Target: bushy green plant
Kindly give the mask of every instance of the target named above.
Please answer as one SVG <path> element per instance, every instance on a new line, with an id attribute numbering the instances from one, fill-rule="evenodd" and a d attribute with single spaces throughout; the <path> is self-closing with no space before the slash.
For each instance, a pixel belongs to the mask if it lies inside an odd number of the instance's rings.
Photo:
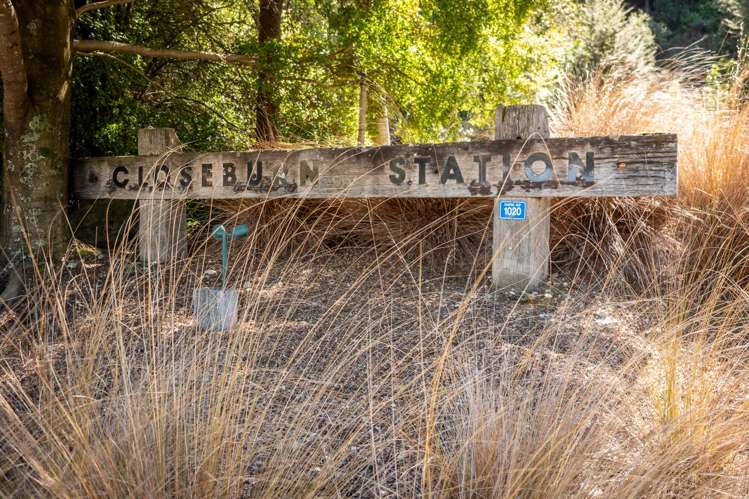
<path id="1" fill-rule="evenodd" d="M 622 0 L 593 0 L 586 2 L 571 2 L 558 7 L 562 26 L 570 41 L 570 46 L 563 62 L 568 76 L 574 80 L 578 81 L 588 78 L 593 71 L 606 72 L 615 69 L 619 71 L 640 73 L 648 71 L 654 67 L 657 48 L 654 35 L 650 25 L 650 16 L 640 11 L 636 11 L 626 6 Z"/>

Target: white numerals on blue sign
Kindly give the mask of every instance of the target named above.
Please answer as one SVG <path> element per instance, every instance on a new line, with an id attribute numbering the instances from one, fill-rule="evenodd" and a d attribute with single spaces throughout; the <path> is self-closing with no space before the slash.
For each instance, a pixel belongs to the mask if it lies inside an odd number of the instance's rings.
<path id="1" fill-rule="evenodd" d="M 523 221 L 526 220 L 526 212 L 527 203 L 523 200 L 518 200 L 510 201 L 500 200 L 499 205 L 499 213 L 500 219 L 507 220 Z"/>

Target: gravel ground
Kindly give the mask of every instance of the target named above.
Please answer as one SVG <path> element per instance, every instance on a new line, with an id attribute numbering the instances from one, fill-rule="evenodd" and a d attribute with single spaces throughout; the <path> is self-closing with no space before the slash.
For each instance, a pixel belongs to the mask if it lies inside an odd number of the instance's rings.
<path id="1" fill-rule="evenodd" d="M 231 281 L 240 291 L 240 319 L 234 331 L 197 336 L 190 309 L 191 290 L 197 283 L 214 284 L 221 266 L 215 259 L 195 259 L 149 278 L 135 263 L 122 266 L 122 281 L 128 290 L 117 293 L 117 308 L 108 308 L 111 319 L 132 333 L 128 338 L 128 357 L 135 361 L 155 356 L 148 349 L 158 349 L 160 359 L 193 358 L 202 344 L 215 369 L 242 370 L 240 387 L 252 401 L 253 436 L 248 443 L 247 493 L 271 480 L 286 493 L 314 490 L 326 494 L 370 496 L 419 494 L 421 429 L 437 369 L 445 358 L 440 385 L 452 390 L 476 372 L 491 378 L 511 368 L 524 372 L 522 366 L 529 363 L 552 371 L 571 362 L 582 380 L 594 376 L 615 391 L 626 387 L 628 368 L 621 368 L 633 358 L 648 360 L 650 346 L 641 333 L 649 326 L 627 303 L 617 303 L 590 289 L 571 286 L 564 276 L 554 274 L 544 286 L 530 294 L 495 290 L 484 281 L 470 294 L 472 281 L 458 270 L 452 273 L 398 261 L 373 267 L 371 258 L 354 249 L 298 262 L 281 258 L 267 273 L 253 268 L 253 262 L 235 259 Z M 58 284 L 66 304 L 68 327 L 78 332 L 70 339 L 52 327 L 41 337 L 28 337 L 36 321 L 34 301 L 0 312 L 3 363 L 34 394 L 40 361 L 57 363 L 64 372 L 66 355 L 92 327 L 92 303 L 106 301 L 108 260 L 94 257 L 68 265 Z M 278 468 L 299 462 L 296 473 L 278 475 Z M 113 380 L 103 379 L 97 392 L 104 398 Z M 145 330 L 155 331 L 156 341 L 142 339 Z M 440 424 L 449 426 L 449 416 L 438 411 Z M 17 334 L 23 324 L 27 325 L 26 336 Z M 242 348 L 233 347 L 241 336 Z M 136 365 L 131 375 L 138 380 Z"/>

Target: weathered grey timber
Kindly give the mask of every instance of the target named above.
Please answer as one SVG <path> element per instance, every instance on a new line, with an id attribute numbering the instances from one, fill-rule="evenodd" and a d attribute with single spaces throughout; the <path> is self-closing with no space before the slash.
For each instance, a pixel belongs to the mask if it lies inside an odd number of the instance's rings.
<path id="1" fill-rule="evenodd" d="M 526 204 L 526 220 L 503 220 L 498 212 L 501 199 L 519 199 L 510 196 L 517 196 L 516 192 L 510 191 L 504 196 L 498 198 L 494 206 L 493 223 L 493 239 L 492 282 L 495 287 L 502 288 L 512 287 L 522 289 L 531 289 L 547 279 L 549 268 L 550 210 L 551 200 L 547 198 L 532 198 L 522 199 Z M 512 138 L 521 140 L 536 136 L 547 140 L 550 136 L 547 111 L 543 106 L 499 106 L 495 116 L 495 135 L 497 139 Z"/>
<path id="2" fill-rule="evenodd" d="M 186 250 L 185 232 L 186 228 L 186 216 L 184 206 L 184 201 L 171 199 L 151 199 L 145 197 L 140 199 L 138 203 L 139 223 L 139 254 L 142 261 L 149 265 L 168 261 L 176 257 L 183 256 Z M 145 155 L 158 155 L 167 156 L 170 152 L 181 150 L 181 144 L 174 130 L 170 128 L 148 128 L 138 130 L 138 153 Z"/>
<path id="3" fill-rule="evenodd" d="M 270 150 L 242 152 L 186 153 L 81 159 L 74 164 L 74 195 L 86 199 L 210 199 L 286 197 L 297 198 L 374 198 L 403 197 L 420 198 L 515 197 L 585 197 L 675 195 L 677 190 L 677 136 L 664 134 L 614 137 L 517 139 L 517 131 L 501 132 L 513 140 L 417 145 L 398 145 L 363 148 L 332 148 L 293 150 Z"/>
<path id="4" fill-rule="evenodd" d="M 139 132 L 139 156 L 78 159 L 74 166 L 74 194 L 81 199 L 139 199 L 140 208 L 140 257 L 149 263 L 166 261 L 184 252 L 184 199 L 278 198 L 458 198 L 481 197 L 495 198 L 492 281 L 498 287 L 532 288 L 548 277 L 549 255 L 550 197 L 668 196 L 677 194 L 677 136 L 664 134 L 615 137 L 549 138 L 548 116 L 542 106 L 498 107 L 495 119 L 497 140 L 443 144 L 398 145 L 363 148 L 331 148 L 203 153 L 183 153 L 173 129 L 144 129 Z"/>

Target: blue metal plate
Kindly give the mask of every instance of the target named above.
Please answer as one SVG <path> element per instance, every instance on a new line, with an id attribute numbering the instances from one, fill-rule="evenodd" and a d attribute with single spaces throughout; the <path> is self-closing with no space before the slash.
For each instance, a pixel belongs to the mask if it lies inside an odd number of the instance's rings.
<path id="1" fill-rule="evenodd" d="M 500 219 L 504 220 L 525 221 L 527 212 L 527 202 L 524 200 L 514 200 L 510 201 L 504 200 L 500 200 L 499 205 L 499 215 Z"/>

